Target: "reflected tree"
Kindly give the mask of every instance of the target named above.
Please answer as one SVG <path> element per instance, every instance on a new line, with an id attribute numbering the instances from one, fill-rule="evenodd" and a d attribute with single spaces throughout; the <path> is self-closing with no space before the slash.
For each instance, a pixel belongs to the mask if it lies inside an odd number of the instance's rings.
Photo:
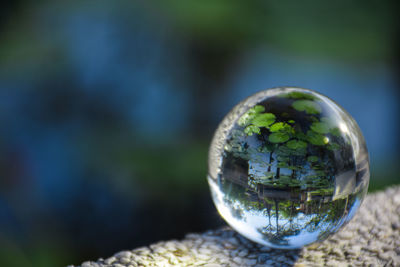
<path id="1" fill-rule="evenodd" d="M 274 97 L 251 108 L 239 118 L 232 132 L 225 145 L 222 167 L 224 176 L 220 178 L 220 182 L 244 188 L 246 193 L 241 195 L 241 203 L 247 203 L 245 209 L 259 211 L 268 217 L 268 224 L 258 230 L 273 243 L 286 242 L 285 237 L 297 235 L 302 230 L 313 232 L 320 228 L 333 227 L 340 221 L 347 206 L 348 197 L 339 201 L 333 201 L 333 196 L 335 192 L 335 177 L 339 169 L 349 169 L 354 165 L 353 156 L 349 154 L 352 150 L 349 140 L 338 128 L 333 117 L 326 113 L 315 96 L 299 92 L 292 92 L 285 95 Z M 334 157 L 349 158 L 349 162 L 337 162 Z"/>

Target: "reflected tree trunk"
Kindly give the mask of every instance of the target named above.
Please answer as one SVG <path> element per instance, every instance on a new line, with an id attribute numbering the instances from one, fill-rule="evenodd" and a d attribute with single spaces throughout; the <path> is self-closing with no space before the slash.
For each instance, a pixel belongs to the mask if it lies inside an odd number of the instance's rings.
<path id="1" fill-rule="evenodd" d="M 274 202 L 275 202 L 275 206 L 276 220 L 276 230 L 278 234 L 279 232 L 279 203 L 277 199 L 275 199 Z"/>
<path id="2" fill-rule="evenodd" d="M 269 221 L 269 226 L 270 226 L 272 225 L 271 220 L 271 205 L 266 202 L 264 198 L 263 202 L 264 200 L 264 206 L 266 207 Z"/>
<path id="3" fill-rule="evenodd" d="M 271 151 L 269 157 L 269 163 L 268 170 L 266 171 L 271 172 L 271 166 L 272 168 L 271 164 L 272 166 L 273 155 L 273 151 Z"/>

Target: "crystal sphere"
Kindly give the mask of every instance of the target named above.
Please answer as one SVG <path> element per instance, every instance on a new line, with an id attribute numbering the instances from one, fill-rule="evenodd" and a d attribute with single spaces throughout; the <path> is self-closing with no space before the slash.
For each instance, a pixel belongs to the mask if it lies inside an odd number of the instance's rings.
<path id="1" fill-rule="evenodd" d="M 311 90 L 291 87 L 265 90 L 251 96 L 240 103 L 229 112 L 220 124 L 213 138 L 209 151 L 208 180 L 214 202 L 220 214 L 232 228 L 249 239 L 261 244 L 275 248 L 294 249 L 323 240 L 346 224 L 355 214 L 367 192 L 369 180 L 369 158 L 364 138 L 355 120 L 341 107 L 329 98 Z"/>

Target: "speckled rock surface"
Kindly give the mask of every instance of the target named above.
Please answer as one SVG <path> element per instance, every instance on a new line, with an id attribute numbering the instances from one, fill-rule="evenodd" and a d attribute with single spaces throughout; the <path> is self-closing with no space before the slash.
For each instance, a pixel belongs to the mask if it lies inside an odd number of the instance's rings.
<path id="1" fill-rule="evenodd" d="M 116 267 L 137 266 L 204 266 L 208 267 L 227 266 L 369 266 L 400 266 L 400 187 L 392 187 L 383 192 L 368 195 L 359 211 L 353 220 L 338 233 L 321 243 L 298 250 L 286 251 L 267 248 L 254 243 L 241 236 L 229 228 L 209 231 L 201 234 L 189 234 L 181 241 L 174 240 L 162 242 L 128 251 L 122 251 L 109 258 L 95 261 L 86 261 L 79 266 L 88 267 L 112 266 Z"/>

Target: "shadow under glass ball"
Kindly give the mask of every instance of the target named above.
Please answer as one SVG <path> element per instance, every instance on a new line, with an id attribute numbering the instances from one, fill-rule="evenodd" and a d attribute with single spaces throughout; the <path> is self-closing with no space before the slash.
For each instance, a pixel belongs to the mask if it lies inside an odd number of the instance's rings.
<path id="1" fill-rule="evenodd" d="M 345 110 L 328 98 L 312 90 L 297 88 L 274 88 L 257 93 L 238 104 L 222 121 L 214 136 L 209 153 L 209 170 L 208 179 L 214 202 L 221 216 L 237 231 L 251 240 L 271 247 L 293 249 L 326 239 L 331 234 L 335 232 L 351 219 L 360 205 L 367 191 L 369 180 L 369 162 L 367 148 L 361 132 L 356 122 Z"/>

